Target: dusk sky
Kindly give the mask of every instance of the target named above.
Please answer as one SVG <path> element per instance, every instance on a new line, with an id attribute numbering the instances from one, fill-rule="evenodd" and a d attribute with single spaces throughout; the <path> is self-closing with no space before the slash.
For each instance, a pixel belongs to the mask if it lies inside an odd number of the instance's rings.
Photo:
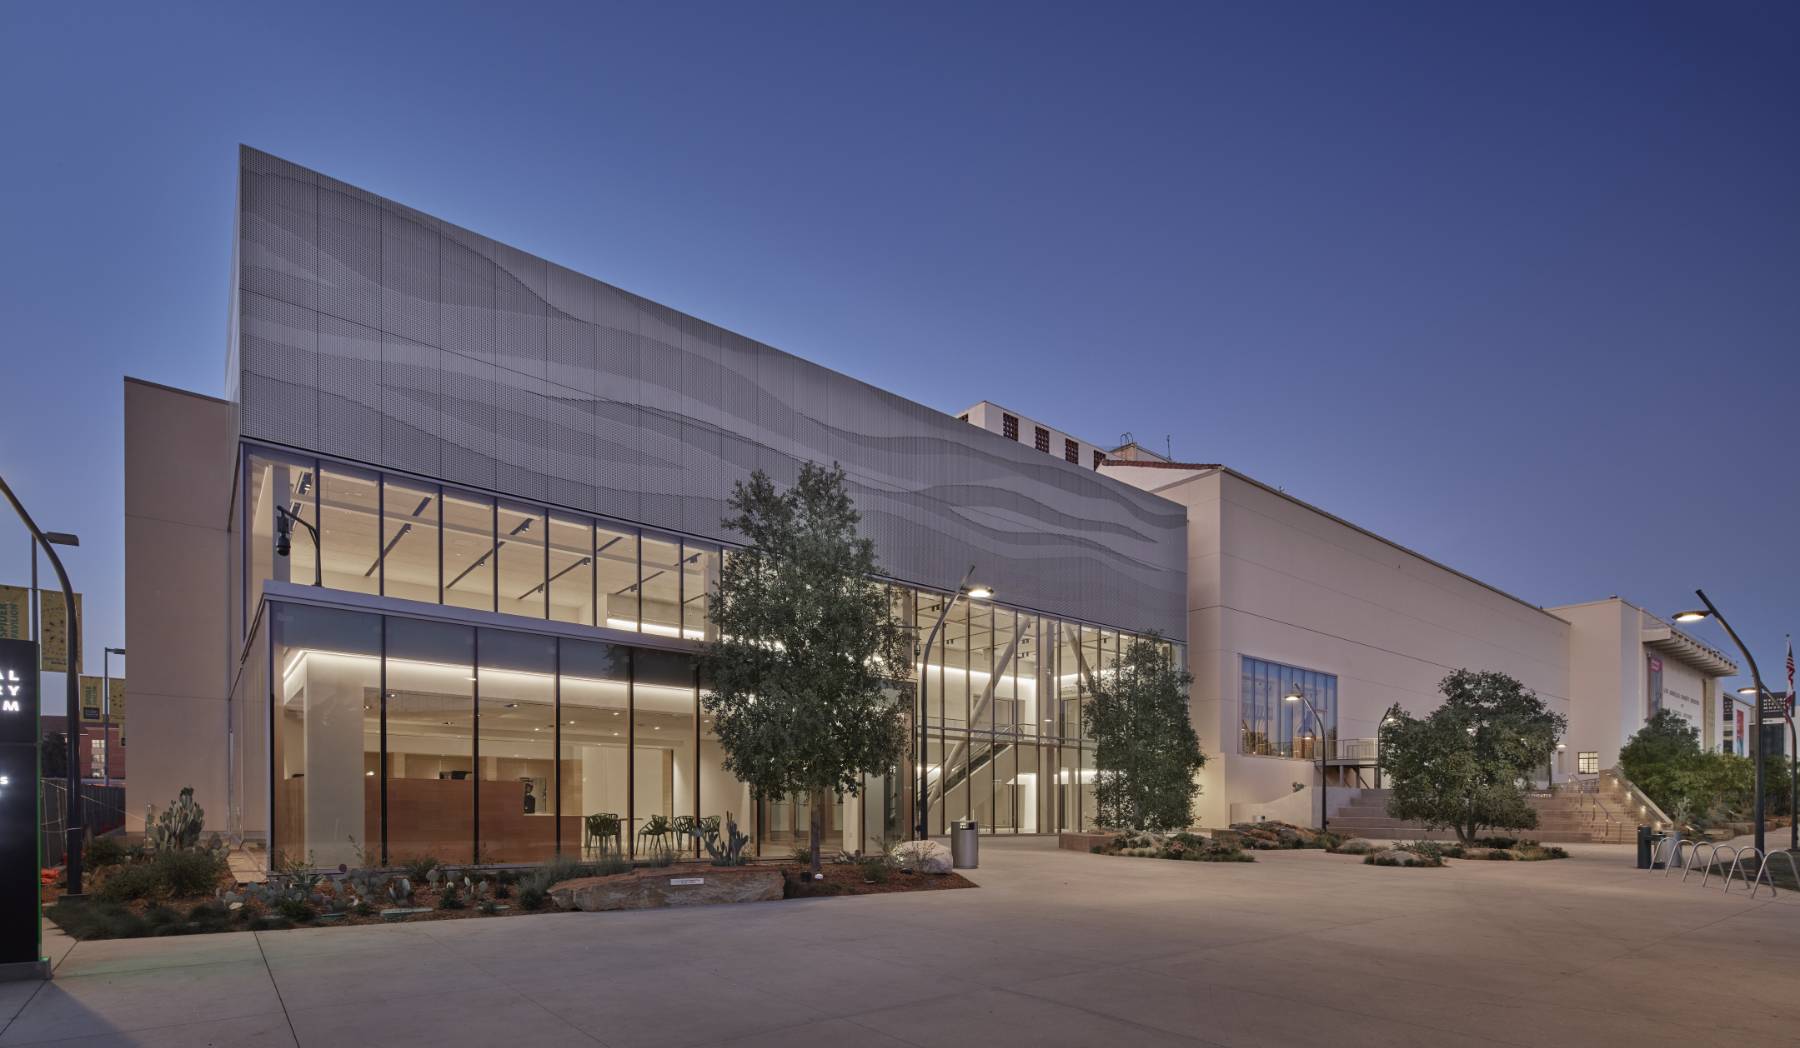
<path id="1" fill-rule="evenodd" d="M 0 212 L 5 410 L 0 471 L 45 528 L 81 534 L 65 558 L 86 601 L 88 649 L 123 645 L 122 376 L 222 396 L 237 147 L 246 143 L 950 413 L 986 398 L 1108 447 L 1126 433 L 1183 461 L 1220 462 L 1536 605 L 1621 597 L 1664 615 L 1694 605 L 1699 586 L 1728 614 L 1777 688 L 1785 635 L 1800 628 L 1800 8 L 1791 3 L 790 5 L 10 4 L 0 9 L 6 208 Z M 0 583 L 28 579 L 27 533 L 8 514 L 0 522 Z M 1696 633 L 1730 652 L 1717 626 Z"/>

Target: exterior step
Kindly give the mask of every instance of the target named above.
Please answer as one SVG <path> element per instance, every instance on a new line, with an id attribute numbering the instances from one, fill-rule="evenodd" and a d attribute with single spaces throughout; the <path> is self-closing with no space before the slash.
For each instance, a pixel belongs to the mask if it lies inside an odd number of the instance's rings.
<path id="1" fill-rule="evenodd" d="M 1628 803 L 1621 790 L 1602 790 L 1598 806 L 1591 795 L 1558 792 L 1531 795 L 1530 802 L 1539 813 L 1539 828 L 1528 831 L 1491 831 L 1496 836 L 1519 836 L 1545 843 L 1636 843 L 1635 823 L 1627 819 Z M 1454 831 L 1426 832 L 1419 823 L 1395 820 L 1384 814 L 1391 790 L 1367 790 L 1336 809 L 1330 821 L 1332 830 L 1372 839 L 1455 840 Z"/>

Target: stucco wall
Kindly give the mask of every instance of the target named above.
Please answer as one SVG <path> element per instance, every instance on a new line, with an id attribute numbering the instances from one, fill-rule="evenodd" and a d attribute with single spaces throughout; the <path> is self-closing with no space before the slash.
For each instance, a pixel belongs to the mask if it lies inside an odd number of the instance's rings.
<path id="1" fill-rule="evenodd" d="M 131 715 L 131 770 L 127 782 L 127 829 L 141 832 L 146 804 L 165 808 L 185 786 L 194 786 L 196 799 L 206 811 L 208 830 L 225 828 L 228 667 L 231 663 L 226 574 L 233 433 L 229 403 L 128 378 L 124 387 L 126 645 L 132 661 L 126 687 Z"/>
<path id="2" fill-rule="evenodd" d="M 1559 713 L 1569 713 L 1569 625 L 1556 617 L 1228 470 L 1195 470 L 1152 490 L 1187 506 L 1189 521 L 1189 655 L 1196 681 L 1190 697 L 1197 729 L 1212 760 L 1202 774 L 1201 825 L 1220 826 L 1230 818 L 1230 805 L 1269 803 L 1291 796 L 1293 782 L 1316 783 L 1317 766 L 1307 761 L 1238 754 L 1241 657 L 1250 656 L 1338 676 L 1340 739 L 1372 738 L 1382 714 L 1395 703 L 1417 716 L 1439 705 L 1438 682 L 1456 669 L 1495 670 L 1515 675 Z"/>

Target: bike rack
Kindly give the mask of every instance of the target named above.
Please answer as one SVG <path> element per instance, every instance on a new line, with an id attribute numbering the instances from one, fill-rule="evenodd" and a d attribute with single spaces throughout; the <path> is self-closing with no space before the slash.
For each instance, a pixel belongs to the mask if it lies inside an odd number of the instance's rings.
<path id="1" fill-rule="evenodd" d="M 1800 865 L 1796 865 L 1795 855 L 1791 852 L 1786 850 L 1779 850 L 1765 855 L 1757 876 L 1757 880 L 1752 889 L 1751 898 L 1754 899 L 1762 883 L 1764 873 L 1773 857 L 1781 855 L 1789 859 L 1790 869 L 1794 874 L 1796 882 L 1800 884 Z M 1771 891 L 1771 899 L 1776 898 L 1778 892 L 1771 876 L 1768 881 Z"/>
<path id="2" fill-rule="evenodd" d="M 1681 863 L 1681 845 L 1689 845 L 1692 849 L 1689 854 L 1689 862 L 1690 866 L 1701 842 L 1684 839 L 1676 840 L 1672 839 L 1674 845 L 1670 854 L 1665 861 L 1665 878 Z"/>
<path id="3" fill-rule="evenodd" d="M 1731 869 L 1725 879 L 1724 891 L 1729 892 L 1732 880 L 1739 872 L 1741 858 L 1745 852 L 1754 852 L 1762 862 L 1766 866 L 1767 854 L 1752 846 L 1745 846 L 1738 850 Z M 1763 866 L 1759 865 L 1759 876 Z"/>
<path id="4" fill-rule="evenodd" d="M 1703 842 L 1697 841 L 1689 857 L 1689 865 L 1684 871 L 1683 883 L 1698 861 L 1698 851 L 1700 847 L 1704 846 L 1712 849 L 1707 860 L 1706 873 L 1710 872 L 1711 867 L 1716 864 L 1718 850 L 1722 847 L 1730 847 L 1709 841 Z M 1705 882 L 1705 874 L 1703 874 L 1703 887 Z"/>

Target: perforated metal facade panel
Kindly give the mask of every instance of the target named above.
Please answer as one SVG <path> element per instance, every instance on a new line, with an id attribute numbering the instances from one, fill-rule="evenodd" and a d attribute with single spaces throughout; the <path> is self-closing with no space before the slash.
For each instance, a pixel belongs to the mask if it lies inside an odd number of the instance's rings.
<path id="1" fill-rule="evenodd" d="M 235 274 L 235 390 L 242 435 L 727 542 L 736 538 L 719 525 L 732 484 L 760 466 L 779 484 L 792 483 L 801 461 L 841 462 L 886 572 L 921 587 L 948 589 L 971 563 L 1008 604 L 1128 630 L 1156 629 L 1185 641 L 1185 511 L 1174 503 L 322 175 L 245 147 L 241 159 Z"/>

